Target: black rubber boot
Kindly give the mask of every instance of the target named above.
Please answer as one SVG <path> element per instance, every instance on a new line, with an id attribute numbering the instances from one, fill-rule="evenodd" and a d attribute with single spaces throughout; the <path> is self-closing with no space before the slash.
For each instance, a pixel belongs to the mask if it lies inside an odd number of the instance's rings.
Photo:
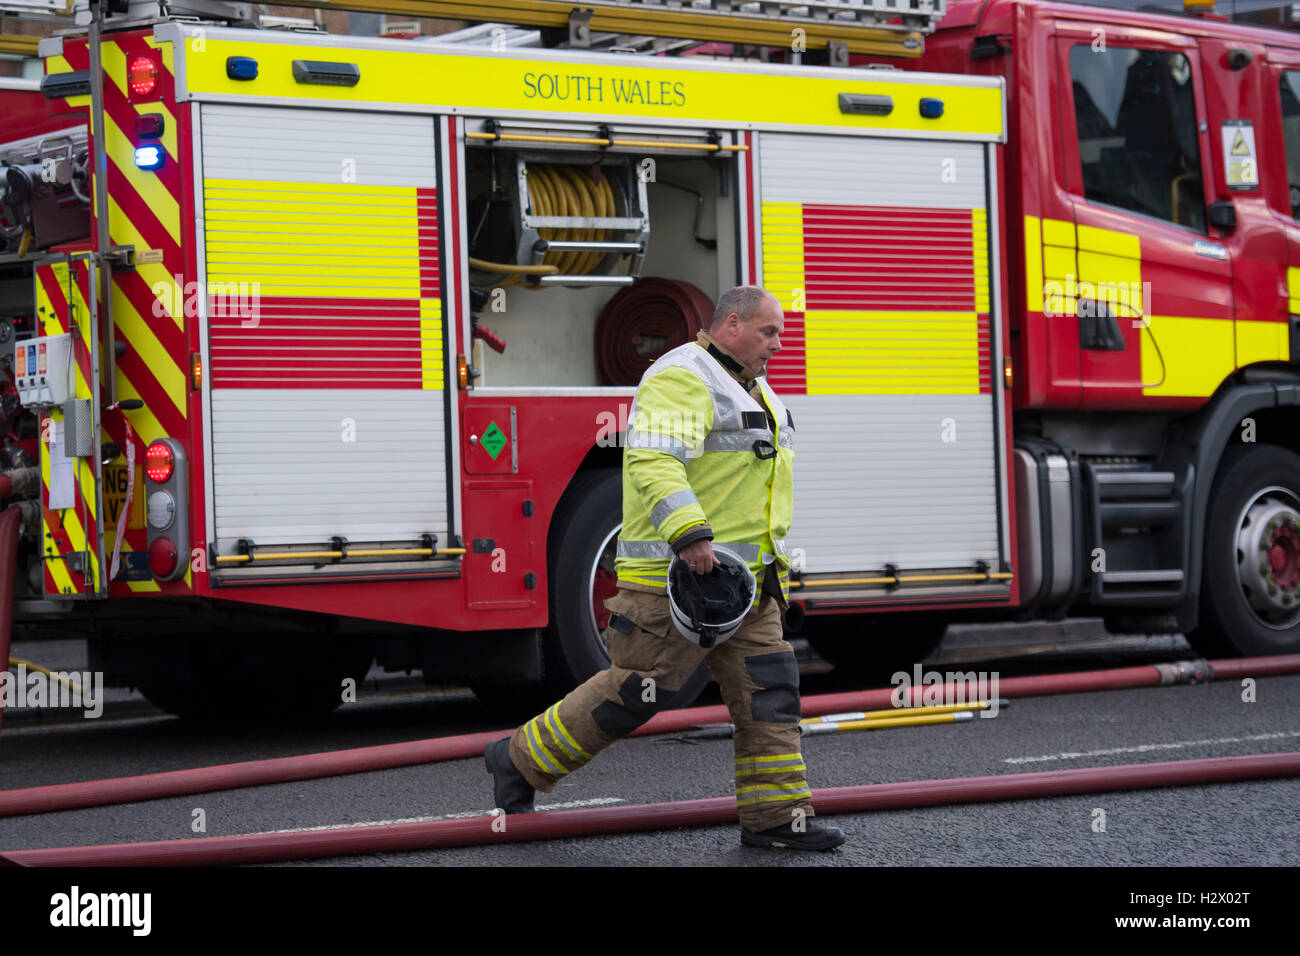
<path id="1" fill-rule="evenodd" d="M 825 851 L 833 849 L 844 843 L 846 838 L 842 830 L 836 827 L 831 827 L 814 817 L 806 822 L 801 833 L 795 831 L 793 823 L 761 831 L 755 831 L 742 827 L 741 836 L 742 845 L 749 847 L 770 847 L 782 845 L 804 850 Z"/>
<path id="2" fill-rule="evenodd" d="M 534 812 L 535 789 L 515 767 L 509 756 L 510 738 L 506 737 L 487 746 L 485 753 L 485 764 L 494 781 L 494 806 L 501 809 L 505 814 L 528 813 Z"/>

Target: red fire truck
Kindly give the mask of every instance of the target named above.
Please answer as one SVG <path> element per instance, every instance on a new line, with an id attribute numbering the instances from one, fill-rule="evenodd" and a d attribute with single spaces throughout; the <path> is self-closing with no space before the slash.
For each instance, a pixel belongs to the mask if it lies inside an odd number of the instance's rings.
<path id="1" fill-rule="evenodd" d="M 249 8 L 196 2 L 84 16 L 85 29 L 41 42 L 49 110 L 85 121 L 93 162 L 84 187 L 100 212 L 81 242 L 36 246 L 29 328 L 17 326 L 12 370 L 22 405 L 9 446 L 39 459 L 39 505 L 17 554 L 16 627 L 87 636 L 98 667 L 174 712 L 214 714 L 253 702 L 290 710 L 337 704 L 341 681 L 378 661 L 509 701 L 565 689 L 606 664 L 601 636 L 621 517 L 619 451 L 636 382 L 657 355 L 693 337 L 720 291 L 741 282 L 764 284 L 786 307 L 786 336 L 768 377 L 794 413 L 797 467 L 790 627 L 832 660 L 877 676 L 925 657 L 951 621 L 1101 615 L 1115 631 L 1183 631 L 1206 653 L 1270 653 L 1300 648 L 1300 465 L 1290 407 L 1300 401 L 1294 350 L 1300 154 L 1300 45 L 1288 34 L 1229 23 L 1016 0 L 914 4 L 903 18 L 891 0 L 808 2 L 800 12 L 595 2 L 586 13 L 549 0 L 479 5 L 542 34 L 492 27 L 433 42 L 244 28 Z M 83 191 L 74 142 L 48 184 Z M 801 63 L 754 63 L 758 45 Z M 406 4 L 431 17 L 465 5 Z M 559 26 L 570 49 L 541 49 Z"/>

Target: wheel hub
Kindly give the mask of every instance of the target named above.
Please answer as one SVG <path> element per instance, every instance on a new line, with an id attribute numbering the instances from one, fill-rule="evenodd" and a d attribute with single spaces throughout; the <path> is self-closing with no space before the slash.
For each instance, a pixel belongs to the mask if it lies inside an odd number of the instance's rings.
<path id="1" fill-rule="evenodd" d="M 1279 488 L 1269 488 L 1259 493 L 1242 513 L 1236 542 L 1238 579 L 1248 603 L 1265 624 L 1275 627 L 1288 627 L 1300 618 L 1300 504 L 1290 492 Z"/>
<path id="2" fill-rule="evenodd" d="M 603 567 L 599 567 L 596 572 L 593 590 L 593 609 L 597 629 L 602 631 L 609 625 L 610 612 L 604 606 L 604 600 L 614 596 L 617 592 L 616 576 L 614 572 Z"/>
<path id="3" fill-rule="evenodd" d="M 612 529 L 604 542 L 591 570 L 590 581 L 590 590 L 592 597 L 591 611 L 597 637 L 604 643 L 605 630 L 609 623 L 610 613 L 604 606 L 605 599 L 612 597 L 617 593 L 617 577 L 614 569 L 618 534 L 621 530 L 621 523 Z"/>

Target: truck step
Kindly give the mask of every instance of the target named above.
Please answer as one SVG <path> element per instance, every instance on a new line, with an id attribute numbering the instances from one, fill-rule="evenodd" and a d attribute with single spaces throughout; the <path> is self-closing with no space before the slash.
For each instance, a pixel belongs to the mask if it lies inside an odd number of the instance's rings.
<path id="1" fill-rule="evenodd" d="M 1189 542 L 1187 505 L 1192 484 L 1191 467 L 1184 467 L 1177 471 L 1156 469 L 1147 463 L 1086 462 L 1082 462 L 1088 516 L 1092 603 L 1099 606 L 1170 607 L 1182 602 L 1187 587 Z"/>

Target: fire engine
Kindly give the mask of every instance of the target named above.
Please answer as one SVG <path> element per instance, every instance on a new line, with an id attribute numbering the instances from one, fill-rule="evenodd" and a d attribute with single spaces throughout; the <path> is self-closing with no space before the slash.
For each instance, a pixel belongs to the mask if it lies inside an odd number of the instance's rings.
<path id="1" fill-rule="evenodd" d="M 737 283 L 760 283 L 783 302 L 787 328 L 768 379 L 792 411 L 796 452 L 792 606 L 785 625 L 831 660 L 875 677 L 924 658 L 952 621 L 1102 616 L 1116 632 L 1182 631 L 1204 653 L 1275 653 L 1300 649 L 1300 469 L 1295 424 L 1300 334 L 1300 43 L 1289 34 L 1225 22 L 1020 0 L 811 0 L 801 5 L 406 1 L 401 15 L 510 20 L 425 40 L 327 35 L 296 21 L 264 22 L 244 3 L 102 2 L 41 45 L 42 129 L 4 139 L 5 334 L 11 380 L 5 465 L 26 521 L 11 561 L 19 632 L 86 636 L 97 667 L 173 712 L 212 715 L 238 704 L 299 711 L 336 705 L 341 682 L 379 662 L 510 702 L 567 689 L 607 663 L 601 639 L 621 519 L 620 448 L 637 380 L 654 359 L 707 325 L 716 295 Z"/>

